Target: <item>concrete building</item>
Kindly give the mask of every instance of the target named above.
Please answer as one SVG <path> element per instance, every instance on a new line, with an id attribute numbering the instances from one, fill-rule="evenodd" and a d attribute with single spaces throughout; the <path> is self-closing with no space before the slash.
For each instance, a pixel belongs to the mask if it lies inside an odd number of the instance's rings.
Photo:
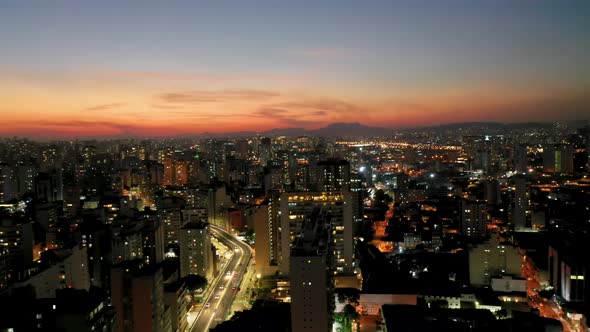
<path id="1" fill-rule="evenodd" d="M 165 208 L 163 209 L 158 209 L 158 218 L 160 222 L 163 226 L 164 234 L 165 247 L 175 246 L 179 246 L 179 238 L 180 230 L 182 226 L 182 219 L 180 209 L 176 208 Z"/>
<path id="2" fill-rule="evenodd" d="M 296 242 L 297 237 L 304 221 L 310 217 L 314 209 L 321 206 L 325 212 L 330 214 L 331 225 L 333 233 L 331 240 L 333 243 L 333 255 L 335 262 L 335 270 L 337 274 L 348 274 L 353 272 L 353 255 L 354 251 L 352 219 L 352 204 L 350 203 L 351 197 L 349 192 L 338 192 L 334 193 L 324 192 L 290 192 L 281 194 L 280 203 L 280 216 L 281 220 L 279 237 L 280 237 L 279 265 L 281 272 L 287 275 L 289 274 L 289 255 L 292 244 Z"/>
<path id="3" fill-rule="evenodd" d="M 51 265 L 45 269 L 16 284 L 17 287 L 32 286 L 35 290 L 36 298 L 56 298 L 56 290 L 66 288 L 70 288 L 84 290 L 90 289 L 90 279 L 88 269 L 87 247 L 75 246 L 69 249 L 64 249 L 47 252 L 45 257 L 51 261 Z"/>
<path id="4" fill-rule="evenodd" d="M 528 195 L 528 183 L 527 178 L 523 176 L 518 175 L 511 178 L 514 182 L 514 198 L 512 206 L 512 221 L 515 230 L 523 229 L 527 228 L 527 223 Z"/>
<path id="5" fill-rule="evenodd" d="M 463 199 L 461 207 L 461 230 L 464 235 L 471 238 L 485 238 L 487 235 L 487 227 L 489 223 L 489 217 L 487 211 L 487 205 L 485 201 L 473 200 L 469 200 Z"/>
<path id="6" fill-rule="evenodd" d="M 290 253 L 291 287 L 291 319 L 293 332 L 308 331 L 330 331 L 332 323 L 331 302 L 334 298 L 330 294 L 333 287 L 332 282 L 330 264 L 331 247 L 330 234 L 331 230 L 329 214 L 316 208 L 310 218 L 306 219 L 301 228 L 301 236 L 297 237 Z"/>
<path id="7" fill-rule="evenodd" d="M 334 192 L 339 191 L 350 191 L 351 185 L 350 163 L 348 161 L 340 159 L 329 159 L 324 161 L 320 161 L 316 164 L 315 171 L 315 189 L 318 191 Z"/>
<path id="8" fill-rule="evenodd" d="M 192 274 L 200 275 L 209 279 L 212 277 L 213 261 L 211 246 L 211 236 L 208 223 L 202 223 L 192 222 L 187 224 L 181 229 L 180 254 L 180 278 Z"/>
<path id="9" fill-rule="evenodd" d="M 278 270 L 278 258 L 279 252 L 278 233 L 278 225 L 279 221 L 278 210 L 278 198 L 270 197 L 268 204 L 258 206 L 254 212 L 254 230 L 256 235 L 255 250 L 256 273 L 264 277 L 270 276 Z"/>
<path id="10" fill-rule="evenodd" d="M 208 212 L 206 208 L 193 208 L 191 209 L 183 209 L 182 212 L 182 224 L 183 226 L 188 223 L 193 222 L 207 222 L 208 220 Z"/>
<path id="11" fill-rule="evenodd" d="M 543 147 L 543 171 L 550 173 L 573 173 L 573 146 L 569 144 L 548 144 Z"/>
<path id="12" fill-rule="evenodd" d="M 588 290 L 590 289 L 586 282 L 590 277 L 588 274 L 590 267 L 586 258 L 581 257 L 579 253 L 584 251 L 587 244 L 578 242 L 574 244 L 565 242 L 560 243 L 558 242 L 550 245 L 548 254 L 549 282 L 555 289 L 556 293 L 568 302 L 586 302 L 590 298 Z"/>
<path id="13" fill-rule="evenodd" d="M 170 317 L 171 331 L 185 332 L 189 328 L 187 318 L 187 316 L 191 306 L 191 296 L 189 290 L 185 287 L 184 283 L 175 282 L 164 286 L 164 304 L 170 308 Z"/>
<path id="14" fill-rule="evenodd" d="M 489 240 L 481 244 L 471 247 L 468 252 L 469 266 L 469 272 L 470 284 L 473 286 L 490 286 L 492 278 L 504 275 L 520 276 L 522 272 L 522 257 L 519 252 L 518 248 L 507 242 L 502 242 L 498 236 L 492 236 Z"/>
<path id="15" fill-rule="evenodd" d="M 513 171 L 517 173 L 522 174 L 527 172 L 528 163 L 527 146 L 526 144 L 517 144 L 514 146 L 513 157 Z"/>
<path id="16" fill-rule="evenodd" d="M 170 317 L 166 317 L 165 312 L 162 269 L 159 265 L 146 265 L 140 261 L 134 261 L 132 262 L 126 262 L 113 266 L 111 273 L 111 301 L 115 309 L 116 315 L 116 332 L 125 332 L 129 331 L 138 332 L 170 332 L 165 328 L 170 326 Z"/>

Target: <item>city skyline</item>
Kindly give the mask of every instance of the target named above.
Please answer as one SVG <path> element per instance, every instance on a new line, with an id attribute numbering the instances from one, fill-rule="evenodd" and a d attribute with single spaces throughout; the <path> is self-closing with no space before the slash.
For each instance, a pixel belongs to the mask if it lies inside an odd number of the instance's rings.
<path id="1" fill-rule="evenodd" d="M 389 128 L 417 127 L 460 122 L 480 121 L 513 122 L 586 120 L 590 101 L 590 30 L 587 21 L 590 5 L 582 1 L 548 1 L 414 2 L 410 5 L 399 1 L 278 3 L 259 1 L 247 4 L 226 2 L 151 2 L 99 3 L 64 1 L 38 2 L 7 1 L 0 5 L 0 41 L 3 46 L 0 69 L 0 113 L 4 122 L 0 135 L 38 138 L 154 136 L 265 130 L 297 127 L 315 129 L 339 122 L 357 122 L 370 126 Z"/>

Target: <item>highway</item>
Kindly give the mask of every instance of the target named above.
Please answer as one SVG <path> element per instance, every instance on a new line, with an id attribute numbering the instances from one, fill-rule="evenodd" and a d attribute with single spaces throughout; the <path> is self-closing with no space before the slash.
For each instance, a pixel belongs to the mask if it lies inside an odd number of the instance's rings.
<path id="1" fill-rule="evenodd" d="M 234 250 L 233 254 L 227 263 L 220 269 L 220 275 L 213 280 L 212 290 L 204 300 L 205 305 L 197 315 L 196 320 L 192 326 L 191 332 L 205 332 L 227 318 L 232 303 L 239 288 L 251 257 L 251 249 L 249 245 L 237 239 L 217 226 L 210 225 L 211 234 L 225 245 Z"/>

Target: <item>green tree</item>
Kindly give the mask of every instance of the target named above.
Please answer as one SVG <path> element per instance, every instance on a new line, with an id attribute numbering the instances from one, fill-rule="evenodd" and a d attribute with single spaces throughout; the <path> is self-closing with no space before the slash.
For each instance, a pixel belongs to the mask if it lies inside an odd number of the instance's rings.
<path id="1" fill-rule="evenodd" d="M 342 326 L 340 330 L 343 332 L 348 332 L 352 331 L 352 323 L 358 320 L 359 316 L 355 308 L 351 304 L 346 304 L 343 308 L 341 312 L 335 314 L 333 319 Z"/>

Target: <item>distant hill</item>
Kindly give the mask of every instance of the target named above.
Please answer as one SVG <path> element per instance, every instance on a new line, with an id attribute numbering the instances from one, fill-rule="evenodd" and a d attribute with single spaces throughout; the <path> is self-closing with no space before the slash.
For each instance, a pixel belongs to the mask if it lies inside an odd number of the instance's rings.
<path id="1" fill-rule="evenodd" d="M 337 136 L 360 137 L 377 136 L 388 136 L 394 134 L 394 130 L 386 128 L 366 126 L 356 122 L 352 123 L 335 123 L 319 129 L 315 130 L 309 131 L 309 135 L 318 136 L 328 137 Z"/>
<path id="2" fill-rule="evenodd" d="M 299 136 L 339 137 L 361 137 L 384 136 L 392 135 L 395 131 L 391 129 L 379 127 L 366 126 L 356 122 L 351 123 L 334 123 L 318 129 L 313 130 L 309 130 L 302 128 L 278 128 L 260 132 L 247 131 L 241 132 L 215 133 L 203 133 L 202 136 L 211 137 L 248 137 L 257 135 L 273 137 L 280 136 L 294 137 Z"/>

